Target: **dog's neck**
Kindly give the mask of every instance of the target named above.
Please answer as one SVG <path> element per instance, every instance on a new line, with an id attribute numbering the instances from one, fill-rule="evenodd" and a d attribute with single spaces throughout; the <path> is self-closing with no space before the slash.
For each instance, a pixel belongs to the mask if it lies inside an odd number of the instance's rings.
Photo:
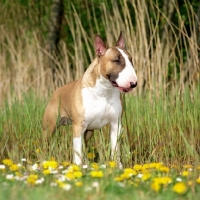
<path id="1" fill-rule="evenodd" d="M 86 71 L 83 77 L 84 88 L 90 88 L 95 94 L 96 95 L 103 98 L 103 97 L 107 97 L 113 94 L 113 92 L 115 93 L 119 93 L 118 89 L 113 87 L 109 80 L 102 76 L 100 72 L 100 65 L 97 57 L 90 65 Z"/>

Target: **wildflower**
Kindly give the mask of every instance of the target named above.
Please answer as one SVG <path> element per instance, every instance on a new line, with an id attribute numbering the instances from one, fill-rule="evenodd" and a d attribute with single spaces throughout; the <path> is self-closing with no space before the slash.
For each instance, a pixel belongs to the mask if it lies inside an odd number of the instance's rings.
<path id="1" fill-rule="evenodd" d="M 151 189 L 157 192 L 158 191 L 160 190 L 161 186 L 159 182 L 155 181 L 153 181 L 153 183 L 151 185 Z"/>
<path id="2" fill-rule="evenodd" d="M 94 171 L 90 172 L 91 177 L 95 178 L 99 178 L 103 177 L 103 172 L 101 171 Z"/>
<path id="3" fill-rule="evenodd" d="M 137 174 L 135 170 L 130 168 L 125 168 L 124 171 L 125 174 L 128 174 L 129 178 L 130 177 Z"/>
<path id="4" fill-rule="evenodd" d="M 82 167 L 83 169 L 87 169 L 88 167 L 88 165 L 83 165 Z"/>
<path id="5" fill-rule="evenodd" d="M 76 181 L 75 184 L 75 186 L 79 187 L 82 186 L 83 183 L 80 181 Z"/>
<path id="6" fill-rule="evenodd" d="M 116 176 L 114 180 L 118 182 L 120 182 L 124 180 L 124 177 L 122 176 L 118 176 L 117 178 Z"/>
<path id="7" fill-rule="evenodd" d="M 179 177 L 177 177 L 176 180 L 178 182 L 182 182 L 182 179 Z"/>
<path id="8" fill-rule="evenodd" d="M 149 173 L 144 173 L 141 179 L 144 181 L 148 180 L 151 176 L 151 174 Z"/>
<path id="9" fill-rule="evenodd" d="M 44 169 L 42 173 L 45 175 L 47 175 L 51 173 L 52 172 L 48 169 L 45 169 L 45 171 Z"/>
<path id="10" fill-rule="evenodd" d="M 200 178 L 199 176 L 196 180 L 196 183 L 200 184 Z"/>
<path id="11" fill-rule="evenodd" d="M 40 178 L 42 179 L 37 179 L 35 182 L 36 185 L 42 184 L 44 182 L 44 178 Z"/>
<path id="12" fill-rule="evenodd" d="M 60 187 L 67 191 L 69 191 L 71 189 L 71 185 L 67 183 L 60 183 L 59 186 Z"/>
<path id="13" fill-rule="evenodd" d="M 11 180 L 15 179 L 14 178 L 14 175 L 12 174 L 7 174 L 6 177 L 6 179 Z"/>
<path id="14" fill-rule="evenodd" d="M 75 171 L 74 173 L 74 177 L 77 178 L 81 178 L 82 176 L 82 172 L 80 171 Z"/>
<path id="15" fill-rule="evenodd" d="M 72 165 L 69 167 L 69 171 L 80 171 L 80 167 L 76 165 Z"/>
<path id="16" fill-rule="evenodd" d="M 182 174 L 182 176 L 186 177 L 190 174 L 189 173 L 188 171 L 184 171 L 180 174 Z"/>
<path id="17" fill-rule="evenodd" d="M 156 190 L 156 192 L 160 190 L 162 184 L 163 185 L 167 185 L 171 183 L 172 181 L 172 179 L 171 178 L 166 176 L 167 177 L 157 177 L 153 179 L 153 184 L 152 182 L 151 187 L 155 192 Z"/>
<path id="18" fill-rule="evenodd" d="M 87 158 L 90 159 L 94 159 L 95 157 L 95 153 L 94 152 L 90 152 L 87 154 Z"/>
<path id="19" fill-rule="evenodd" d="M 27 181 L 26 179 L 27 183 L 28 183 L 32 185 L 35 185 L 38 178 L 38 175 L 32 174 L 31 174 L 27 177 Z"/>
<path id="20" fill-rule="evenodd" d="M 185 184 L 186 183 L 180 182 L 178 183 L 176 183 L 173 188 L 173 191 L 179 194 L 182 194 L 186 192 L 187 188 Z"/>
<path id="21" fill-rule="evenodd" d="M 94 170 L 99 170 L 100 167 L 99 166 L 97 163 L 92 163 L 91 166 Z"/>
<path id="22" fill-rule="evenodd" d="M 19 168 L 20 167 L 16 164 L 12 164 L 10 167 L 10 170 L 13 171 L 17 171 Z"/>
<path id="23" fill-rule="evenodd" d="M 63 162 L 62 163 L 63 167 L 66 167 L 70 166 L 71 163 L 66 161 L 65 161 Z"/>
<path id="24" fill-rule="evenodd" d="M 189 180 L 191 181 L 188 181 L 187 185 L 190 186 L 194 185 L 193 184 L 193 181 Z"/>
<path id="25" fill-rule="evenodd" d="M 135 164 L 133 168 L 134 170 L 138 171 L 142 171 L 143 167 L 141 166 L 143 165 Z"/>
<path id="26" fill-rule="evenodd" d="M 199 167 L 198 165 L 196 169 L 199 170 L 200 170 L 200 164 Z"/>
<path id="27" fill-rule="evenodd" d="M 36 148 L 36 153 L 39 154 L 40 153 L 40 149 L 38 148 Z"/>
<path id="28" fill-rule="evenodd" d="M 97 188 L 99 187 L 99 182 L 96 181 L 92 183 L 92 187 Z"/>
<path id="29" fill-rule="evenodd" d="M 31 168 L 32 171 L 36 171 L 38 168 L 38 164 L 36 163 L 32 165 Z"/>
<path id="30" fill-rule="evenodd" d="M 22 162 L 26 162 L 26 158 L 22 158 L 21 161 Z"/>
<path id="31" fill-rule="evenodd" d="M 68 171 L 65 175 L 65 177 L 69 180 L 74 180 L 75 178 L 74 173 L 70 171 Z"/>
<path id="32" fill-rule="evenodd" d="M 115 168 L 116 166 L 116 162 L 114 161 L 109 161 L 108 165 L 109 165 L 110 168 Z"/>
<path id="33" fill-rule="evenodd" d="M 172 183 L 172 178 L 165 176 L 167 177 L 158 177 L 153 179 L 154 182 L 159 182 L 157 183 L 165 185 L 171 183 Z"/>
<path id="34" fill-rule="evenodd" d="M 143 166 L 143 170 L 150 169 L 150 164 L 144 164 Z"/>
<path id="35" fill-rule="evenodd" d="M 163 166 L 159 168 L 159 171 L 167 173 L 171 170 L 167 167 L 165 166 Z"/>
<path id="36" fill-rule="evenodd" d="M 4 170 L 6 167 L 6 166 L 2 164 L 1 166 L 0 164 L 0 170 Z"/>
<path id="37" fill-rule="evenodd" d="M 13 165 L 13 161 L 9 159 L 5 159 L 2 161 L 4 165 L 9 166 Z"/>
<path id="38" fill-rule="evenodd" d="M 106 164 L 102 164 L 100 167 L 101 169 L 105 169 L 106 168 Z"/>
<path id="39" fill-rule="evenodd" d="M 58 163 L 55 161 L 44 161 L 43 164 L 42 164 L 44 169 L 48 169 L 52 170 L 57 168 L 58 167 Z"/>

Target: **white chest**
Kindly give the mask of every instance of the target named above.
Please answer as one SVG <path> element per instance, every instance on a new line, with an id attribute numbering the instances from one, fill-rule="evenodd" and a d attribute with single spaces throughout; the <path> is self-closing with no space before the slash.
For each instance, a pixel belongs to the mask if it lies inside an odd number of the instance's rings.
<path id="1" fill-rule="evenodd" d="M 101 89 L 88 87 L 89 88 L 83 88 L 82 91 L 83 104 L 85 113 L 85 124 L 89 130 L 99 129 L 105 125 L 112 121 L 116 121 L 121 115 L 122 109 L 119 91 L 115 88 L 108 89 L 102 88 Z"/>

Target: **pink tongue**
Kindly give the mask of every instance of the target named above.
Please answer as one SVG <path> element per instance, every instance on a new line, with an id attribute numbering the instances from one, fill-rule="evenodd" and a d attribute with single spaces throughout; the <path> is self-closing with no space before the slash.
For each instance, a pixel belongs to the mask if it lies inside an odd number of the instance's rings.
<path id="1" fill-rule="evenodd" d="M 117 87 L 118 88 L 120 92 L 129 92 L 133 90 L 133 88 L 129 88 Z"/>

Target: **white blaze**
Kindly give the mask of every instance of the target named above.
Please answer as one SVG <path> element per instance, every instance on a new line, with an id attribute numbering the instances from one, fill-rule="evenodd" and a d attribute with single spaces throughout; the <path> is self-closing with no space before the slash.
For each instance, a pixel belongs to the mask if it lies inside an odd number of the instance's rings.
<path id="1" fill-rule="evenodd" d="M 132 64 L 128 58 L 127 54 L 124 53 L 124 51 L 118 48 L 117 48 L 120 52 L 124 58 L 125 60 L 125 67 L 119 74 L 118 79 L 117 77 L 116 81 L 119 87 L 130 88 L 130 82 L 133 82 L 135 84 L 137 81 L 137 77 L 134 69 Z"/>

